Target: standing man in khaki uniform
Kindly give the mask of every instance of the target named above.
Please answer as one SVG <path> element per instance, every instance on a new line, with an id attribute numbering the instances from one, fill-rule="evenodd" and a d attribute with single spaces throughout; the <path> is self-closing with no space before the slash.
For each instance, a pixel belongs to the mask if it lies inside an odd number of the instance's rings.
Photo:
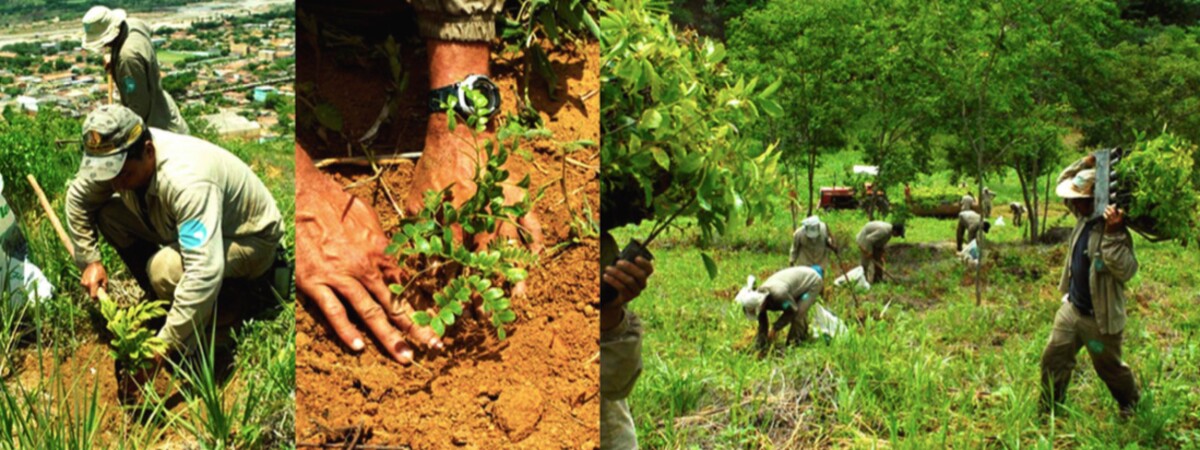
<path id="1" fill-rule="evenodd" d="M 869 283 L 877 283 L 883 279 L 884 261 L 884 256 L 886 245 L 893 236 L 905 237 L 905 225 L 901 223 L 893 224 L 882 221 L 873 221 L 868 223 L 861 229 L 856 238 L 861 254 L 860 260 L 864 273 Z"/>
<path id="2" fill-rule="evenodd" d="M 985 187 L 983 190 L 983 195 L 981 201 L 980 213 L 985 220 L 990 218 L 991 212 L 993 208 L 993 201 L 996 196 L 996 194 Z"/>
<path id="3" fill-rule="evenodd" d="M 1050 337 L 1041 358 L 1042 406 L 1044 410 L 1063 402 L 1075 365 L 1075 358 L 1081 347 L 1087 348 L 1095 369 L 1118 404 L 1121 416 L 1126 418 L 1133 415 L 1140 396 L 1132 371 L 1121 359 L 1126 313 L 1125 285 L 1137 272 L 1138 264 L 1133 249 L 1132 239 L 1123 222 L 1124 212 L 1110 205 L 1100 218 L 1091 219 L 1094 211 L 1093 190 L 1096 179 L 1094 157 L 1088 156 L 1072 164 L 1060 176 L 1056 194 L 1065 199 L 1078 220 L 1071 237 L 1058 290 L 1065 295 L 1055 317 Z"/>
<path id="4" fill-rule="evenodd" d="M 976 239 L 980 231 L 986 232 L 990 231 L 991 224 L 985 220 L 980 214 L 970 210 L 960 211 L 956 232 L 956 245 L 957 251 L 962 251 L 964 240 L 964 234 L 967 238 L 966 243 Z"/>
<path id="5" fill-rule="evenodd" d="M 81 43 L 84 49 L 95 53 L 105 48 L 109 52 L 105 70 L 111 78 L 112 85 L 119 95 L 120 103 L 134 111 L 148 126 L 166 130 L 179 134 L 188 134 L 189 130 L 174 101 L 160 86 L 161 76 L 155 50 L 151 42 L 151 28 L 141 20 L 126 17 L 125 11 L 120 9 L 112 10 L 103 6 L 95 6 L 83 17 L 84 35 Z"/>
<path id="6" fill-rule="evenodd" d="M 208 325 L 223 284 L 242 279 L 241 286 L 258 289 L 250 293 L 288 287 L 273 268 L 279 268 L 284 230 L 277 204 L 266 187 L 244 162 L 224 149 L 199 139 L 145 126 L 133 111 L 121 105 L 104 105 L 89 114 L 83 124 L 84 155 L 79 172 L 67 188 L 66 216 L 76 251 L 76 264 L 84 270 L 80 281 L 94 299 L 108 281 L 97 244 L 101 236 L 114 247 L 147 294 L 172 301 L 164 326 L 158 333 L 172 351 L 187 353 L 196 344 L 196 331 Z M 235 298 L 239 302 L 251 301 L 242 287 Z M 222 304 L 221 314 L 242 306 Z M 156 355 L 159 364 L 165 355 Z"/>
<path id="7" fill-rule="evenodd" d="M 802 221 L 802 227 L 795 230 L 789 258 L 789 266 L 811 266 L 815 265 L 825 268 L 829 267 L 829 260 L 828 251 L 837 251 L 827 225 L 819 220 L 818 216 L 811 216 Z"/>

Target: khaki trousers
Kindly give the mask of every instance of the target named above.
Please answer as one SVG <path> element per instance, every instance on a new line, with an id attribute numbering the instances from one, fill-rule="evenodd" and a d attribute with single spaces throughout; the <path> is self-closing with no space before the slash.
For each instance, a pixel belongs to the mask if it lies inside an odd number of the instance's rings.
<path id="1" fill-rule="evenodd" d="M 1104 382 L 1122 410 L 1130 410 L 1138 402 L 1140 395 L 1131 370 L 1121 359 L 1123 333 L 1107 335 L 1100 333 L 1094 317 L 1083 316 L 1071 303 L 1064 303 L 1057 312 L 1050 337 L 1041 359 L 1042 406 L 1049 409 L 1051 398 L 1056 404 L 1064 401 L 1075 364 L 1076 355 L 1081 347 L 1086 347 L 1091 358 L 1095 371 Z"/>

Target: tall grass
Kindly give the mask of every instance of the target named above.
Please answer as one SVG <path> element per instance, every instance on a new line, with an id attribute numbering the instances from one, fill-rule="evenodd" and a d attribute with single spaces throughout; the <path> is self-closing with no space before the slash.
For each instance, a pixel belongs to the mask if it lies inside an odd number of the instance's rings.
<path id="1" fill-rule="evenodd" d="M 953 256 L 954 222 L 919 218 L 910 221 L 908 239 L 893 239 L 887 263 L 901 281 L 878 285 L 863 296 L 857 312 L 847 291 L 828 289 L 820 301 L 849 325 L 849 334 L 829 340 L 814 339 L 795 347 L 777 347 L 762 358 L 753 349 L 755 323 L 747 321 L 731 299 L 750 273 L 762 278 L 786 266 L 792 223 L 785 207 L 773 217 L 746 227 L 739 219 L 727 234 L 708 243 L 721 272 L 710 282 L 698 255 L 697 238 L 690 230 L 672 231 L 653 246 L 656 268 L 646 291 L 631 306 L 644 323 L 644 371 L 629 400 L 642 445 L 648 448 L 875 448 L 1200 448 L 1200 307 L 1199 252 L 1168 243 L 1154 244 L 1134 238 L 1141 271 L 1127 286 L 1130 302 L 1123 355 L 1142 389 L 1143 400 L 1136 417 L 1125 423 L 1118 418 L 1117 406 L 1082 351 L 1063 413 L 1053 418 L 1039 414 L 1039 362 L 1061 295 L 1057 291 L 1065 246 L 1024 246 L 1019 228 L 994 228 L 983 306 L 975 307 L 973 277 Z M 848 269 L 859 264 L 853 237 L 867 218 L 857 211 L 822 214 L 845 249 L 842 258 Z M 646 224 L 618 232 L 618 240 L 645 236 Z M 1012 186 L 999 185 L 999 192 L 1013 191 Z M 826 273 L 841 275 L 840 267 Z"/>

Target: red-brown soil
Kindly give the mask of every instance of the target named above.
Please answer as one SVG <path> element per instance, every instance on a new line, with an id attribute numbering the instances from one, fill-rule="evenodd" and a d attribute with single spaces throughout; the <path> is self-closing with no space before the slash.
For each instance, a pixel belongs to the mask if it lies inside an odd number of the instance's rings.
<path id="1" fill-rule="evenodd" d="M 436 354 L 419 352 L 414 366 L 400 366 L 373 344 L 359 354 L 350 353 L 336 338 L 314 304 L 302 298 L 297 313 L 297 443 L 338 443 L 357 435 L 359 444 L 410 446 L 415 449 L 450 448 L 596 448 L 599 444 L 599 408 L 598 317 L 590 305 L 598 295 L 598 242 L 590 237 L 581 243 L 542 253 L 539 266 L 531 268 L 526 300 L 512 304 L 519 319 L 508 326 L 509 338 L 498 342 L 490 323 L 464 321 L 446 334 L 446 351 Z M 509 156 L 509 166 L 515 180 L 529 173 L 534 188 L 549 184 L 544 197 L 534 206 L 550 248 L 571 238 L 570 211 L 583 212 L 584 199 L 599 212 L 598 151 L 593 147 L 569 155 L 576 163 L 565 164 L 556 142 L 599 138 L 598 45 L 593 42 L 548 49 L 560 80 L 559 100 L 551 100 L 540 80 L 532 85 L 528 95 L 554 139 L 523 144 L 533 157 Z M 342 112 L 345 136 L 360 136 L 372 125 L 386 99 L 382 93 L 392 84 L 385 60 L 376 59 L 356 64 L 336 64 L 326 51 L 314 51 L 317 40 L 300 39 L 298 84 L 313 83 L 317 97 Z M 420 151 L 426 114 L 420 103 L 426 88 L 425 55 L 407 42 L 405 66 L 414 72 L 397 117 L 380 128 L 378 142 L 391 143 L 400 151 Z M 350 192 L 372 203 L 389 235 L 399 217 L 379 183 L 386 183 L 398 201 L 408 193 L 413 164 L 387 166 L 379 182 L 368 181 Z M 515 110 L 522 59 L 494 54 L 492 72 L 506 99 L 500 117 Z M 297 131 L 300 142 L 317 156 L 345 156 L 342 137 L 319 136 L 313 129 Z M 338 165 L 326 170 L 344 184 L 367 179 L 365 170 Z M 560 176 L 566 179 L 566 196 L 559 184 Z M 305 107 L 298 114 L 312 114 Z"/>

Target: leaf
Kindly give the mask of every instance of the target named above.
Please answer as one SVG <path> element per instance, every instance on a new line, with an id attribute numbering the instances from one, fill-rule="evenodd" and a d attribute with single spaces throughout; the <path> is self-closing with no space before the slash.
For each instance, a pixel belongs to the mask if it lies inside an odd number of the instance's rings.
<path id="1" fill-rule="evenodd" d="M 430 326 L 436 334 L 436 335 L 440 337 L 444 336 L 446 330 L 445 325 L 439 318 L 435 317 L 430 321 Z"/>
<path id="2" fill-rule="evenodd" d="M 759 105 L 769 116 L 777 118 L 783 116 L 784 112 L 777 102 L 773 100 L 767 99 L 760 99 L 758 102 Z"/>
<path id="3" fill-rule="evenodd" d="M 449 308 L 445 308 L 439 311 L 438 317 L 439 321 L 443 323 L 448 326 L 455 324 L 455 313 Z"/>
<path id="4" fill-rule="evenodd" d="M 701 252 L 701 256 L 703 261 L 710 280 L 716 278 L 718 274 L 718 268 L 715 262 L 711 256 L 706 253 Z"/>
<path id="5" fill-rule="evenodd" d="M 481 296 L 485 302 L 491 302 L 495 300 L 504 296 L 504 294 L 502 290 L 498 288 L 491 288 L 481 294 Z"/>
<path id="6" fill-rule="evenodd" d="M 503 270 L 504 277 L 509 281 L 513 283 L 521 282 L 527 278 L 527 274 L 526 270 L 519 268 L 514 267 Z"/>
<path id="7" fill-rule="evenodd" d="M 515 321 L 516 317 L 515 313 L 510 308 L 505 310 L 499 311 L 495 314 L 501 321 L 505 323 L 509 323 Z"/>
<path id="8" fill-rule="evenodd" d="M 404 289 L 404 286 L 399 284 L 390 284 L 389 286 L 389 290 L 393 293 L 398 295 L 403 293 Z"/>
<path id="9" fill-rule="evenodd" d="M 660 127 L 663 119 L 662 114 L 657 110 L 652 108 L 643 112 L 639 127 L 643 129 L 655 129 Z"/>
<path id="10" fill-rule="evenodd" d="M 666 152 L 662 148 L 657 146 L 650 147 L 650 151 L 658 165 L 664 169 L 669 170 L 670 168 L 670 159 Z"/>
<path id="11" fill-rule="evenodd" d="M 432 317 L 428 312 L 424 311 L 417 311 L 413 313 L 412 312 L 411 317 L 414 323 L 421 326 L 427 326 L 430 324 Z"/>
<path id="12" fill-rule="evenodd" d="M 339 111 L 329 103 L 321 103 L 315 106 L 314 112 L 319 124 L 329 129 L 340 133 L 343 128 L 343 120 Z"/>

